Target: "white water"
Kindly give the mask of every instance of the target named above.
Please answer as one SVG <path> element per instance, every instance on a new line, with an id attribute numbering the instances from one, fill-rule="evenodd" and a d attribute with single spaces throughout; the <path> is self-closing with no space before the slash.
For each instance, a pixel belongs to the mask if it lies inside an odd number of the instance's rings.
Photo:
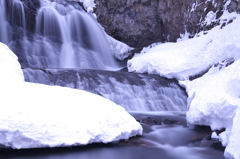
<path id="1" fill-rule="evenodd" d="M 0 0 L 0 41 L 7 43 L 11 41 L 10 46 L 15 49 L 13 46 L 18 42 L 23 51 L 22 54 L 25 56 L 29 66 L 34 67 L 63 68 L 70 67 L 106 69 L 118 67 L 108 49 L 104 36 L 100 35 L 102 31 L 98 26 L 92 17 L 70 6 L 64 6 L 47 0 L 43 1 L 43 6 L 38 12 L 36 19 L 36 31 L 29 41 L 26 29 L 26 23 L 24 7 L 23 3 L 19 1 L 14 1 L 19 6 L 19 12 L 18 16 L 23 19 L 17 25 L 18 38 L 12 35 L 12 27 L 10 27 L 9 22 L 14 23 L 6 20 L 6 9 L 4 6 L 6 1 Z M 110 99 L 123 106 L 128 110 L 146 111 L 167 110 L 186 110 L 186 97 L 181 90 L 173 85 L 162 86 L 158 85 L 158 80 L 137 76 L 133 78 L 123 78 L 120 76 L 115 77 L 96 73 L 96 74 L 84 76 L 77 74 L 73 76 L 65 74 L 58 76 L 57 71 L 50 77 L 42 72 L 35 74 L 33 70 L 26 73 L 34 80 L 31 82 L 37 82 L 42 80 L 43 83 L 52 85 L 56 84 L 69 87 L 88 90 Z M 16 159 L 39 158 L 49 159 L 78 158 L 120 158 L 139 158 L 143 159 L 148 158 L 157 158 L 161 157 L 167 159 L 183 158 L 182 159 L 193 158 L 198 159 L 203 158 L 208 159 L 223 158 L 222 154 L 214 155 L 215 151 L 207 148 L 200 148 L 188 145 L 189 141 L 183 141 L 183 139 L 190 139 L 195 134 L 185 127 L 173 125 L 169 127 L 162 125 L 160 126 L 150 126 L 151 131 L 144 134 L 142 141 L 151 143 L 152 146 L 144 147 L 139 146 L 137 147 L 117 147 L 90 149 L 86 151 L 55 154 L 35 153 L 29 157 L 28 153 L 23 154 L 27 156 L 15 156 L 10 158 Z M 86 23 L 93 23 L 90 28 Z M 85 37 L 87 42 L 83 43 Z M 66 79 L 72 81 L 67 83 Z M 93 74 L 90 70 L 88 74 Z M 211 154 L 207 158 L 205 155 Z M 17 38 L 17 42 L 13 41 Z"/>
<path id="2" fill-rule="evenodd" d="M 0 28 L 0 41 L 7 44 L 9 41 L 8 32 L 9 32 L 7 28 L 8 28 L 8 24 L 6 18 L 5 2 L 5 0 L 0 0 L 0 25 L 1 23 Z"/>
<path id="3" fill-rule="evenodd" d="M 123 106 L 126 110 L 131 111 L 186 111 L 187 107 L 187 97 L 185 92 L 178 86 L 176 82 L 161 78 L 157 76 L 145 75 L 134 74 L 122 72 L 114 72 L 95 70 L 54 70 L 48 70 L 24 69 L 25 81 L 39 83 L 50 85 L 58 85 L 77 89 L 84 90 L 100 95 L 114 102 L 119 105 Z"/>
<path id="4" fill-rule="evenodd" d="M 11 0 L 9 7 L 4 6 L 6 1 L 1 0 L 0 11 L 0 20 L 1 24 L 0 33 L 0 41 L 9 44 L 10 48 L 18 55 L 20 59 L 20 62 L 25 60 L 24 67 L 45 68 L 88 68 L 101 69 L 116 70 L 121 68 L 121 66 L 114 58 L 110 50 L 105 36 L 102 29 L 93 17 L 89 14 L 83 11 L 80 6 L 76 7 L 69 4 L 61 4 L 47 0 L 41 1 L 41 6 L 35 18 L 35 34 L 29 33 L 26 27 L 31 19 L 26 19 L 26 10 L 28 7 L 22 2 L 18 0 Z M 10 32 L 7 32 L 9 23 L 11 25 Z M 6 19 L 6 11 L 10 15 Z"/>

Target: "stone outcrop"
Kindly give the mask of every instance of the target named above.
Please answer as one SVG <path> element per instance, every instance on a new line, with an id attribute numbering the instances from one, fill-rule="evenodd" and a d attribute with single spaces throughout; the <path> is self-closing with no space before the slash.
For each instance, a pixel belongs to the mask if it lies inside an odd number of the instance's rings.
<path id="1" fill-rule="evenodd" d="M 209 12 L 212 11 L 216 13 L 216 17 L 220 17 L 222 14 L 224 9 L 228 9 L 230 12 L 235 11 L 240 12 L 240 5 L 238 0 L 204 0 L 206 1 L 198 0 L 95 0 L 96 6 L 95 13 L 97 14 L 98 20 L 105 29 L 108 34 L 121 41 L 126 43 L 132 47 L 141 48 L 150 44 L 157 42 L 176 41 L 180 36 L 180 34 L 184 34 L 186 32 L 193 34 L 205 29 L 208 29 L 212 26 L 205 26 L 201 23 Z M 226 6 L 225 5 L 228 1 L 230 4 Z"/>

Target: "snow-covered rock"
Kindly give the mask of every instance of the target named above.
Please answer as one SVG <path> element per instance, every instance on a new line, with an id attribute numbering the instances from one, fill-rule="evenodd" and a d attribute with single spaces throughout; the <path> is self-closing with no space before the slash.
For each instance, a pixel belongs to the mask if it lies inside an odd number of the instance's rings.
<path id="1" fill-rule="evenodd" d="M 129 57 L 131 53 L 129 52 L 134 49 L 128 46 L 128 45 L 113 38 L 107 34 L 105 34 L 110 47 L 110 49 L 113 54 L 117 59 L 122 60 L 123 60 Z"/>
<path id="2" fill-rule="evenodd" d="M 226 148 L 224 154 L 226 158 L 235 159 L 240 159 L 240 125 L 239 127 L 240 119 L 240 37 L 240 32 L 239 28 L 240 24 L 240 17 L 238 14 L 225 12 L 222 17 L 219 18 L 220 22 L 232 22 L 224 26 L 218 26 L 207 32 L 207 34 L 203 33 L 199 34 L 199 37 L 174 43 L 167 43 L 156 46 L 147 51 L 134 56 L 131 60 L 128 61 L 128 67 L 129 71 L 142 73 L 157 74 L 170 78 L 177 78 L 181 84 L 186 87 L 188 95 L 188 107 L 187 120 L 190 125 L 207 125 L 211 127 L 213 131 L 220 130 L 220 134 L 213 132 L 212 137 L 219 139 Z M 208 72 L 205 75 L 192 81 L 188 80 L 191 76 L 198 75 L 206 71 Z"/>
<path id="3" fill-rule="evenodd" d="M 21 70 L 16 57 L 5 45 L 0 44 L 0 75 L 1 73 L 0 86 L 0 145 L 17 149 L 27 148 L 54 147 L 80 145 L 84 145 L 95 142 L 101 142 L 106 143 L 130 138 L 130 137 L 142 134 L 142 128 L 140 124 L 121 107 L 112 102 L 97 95 L 92 94 L 85 91 L 77 90 L 55 86 L 49 86 L 24 82 Z"/>
<path id="4" fill-rule="evenodd" d="M 17 62 L 17 57 L 5 44 L 1 43 L 0 44 L 0 80 L 0 84 L 1 84 L 5 85 L 7 81 L 8 82 L 15 82 L 19 81 L 23 82 L 24 80 L 23 71 L 22 73 L 21 67 L 18 61 Z"/>
<path id="5" fill-rule="evenodd" d="M 240 32 L 239 28 L 240 22 L 240 16 L 236 14 L 231 14 L 231 18 L 235 20 L 230 24 L 226 26 L 221 29 L 221 26 L 215 27 L 205 35 L 191 39 L 182 41 L 175 43 L 167 43 L 161 44 L 152 48 L 145 53 L 135 55 L 132 59 L 128 61 L 128 70 L 132 72 L 156 74 L 170 78 L 175 78 L 179 80 L 185 80 L 192 76 L 198 75 L 198 74 L 203 72 L 210 68 L 214 64 L 219 63 L 227 59 L 231 58 L 238 59 L 240 56 L 239 52 L 240 50 Z M 226 14 L 223 15 L 226 16 Z"/>
<path id="6" fill-rule="evenodd" d="M 96 6 L 96 3 L 95 5 L 94 0 L 69 0 L 67 1 L 72 1 L 79 2 L 83 3 L 83 5 L 87 12 L 92 13 L 93 13 L 93 8 L 97 7 Z"/>
<path id="7" fill-rule="evenodd" d="M 209 70 L 209 72 L 202 77 L 192 81 L 185 81 L 180 83 L 186 86 L 189 97 L 189 110 L 187 113 L 187 120 L 189 124 L 194 125 L 209 125 L 213 131 L 218 130 L 227 129 L 218 135 L 214 131 L 212 137 L 217 138 L 222 142 L 223 146 L 226 146 L 225 155 L 227 158 L 231 158 L 240 159 L 240 153 L 239 149 L 240 141 L 239 136 L 240 132 L 240 128 L 239 124 L 240 120 L 239 116 L 240 114 L 240 60 L 237 60 L 236 62 L 229 66 L 225 68 L 214 67 Z"/>

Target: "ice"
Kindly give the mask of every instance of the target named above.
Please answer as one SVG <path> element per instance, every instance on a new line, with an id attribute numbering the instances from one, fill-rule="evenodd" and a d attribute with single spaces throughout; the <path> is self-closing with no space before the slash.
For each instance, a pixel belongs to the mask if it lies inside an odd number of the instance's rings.
<path id="1" fill-rule="evenodd" d="M 10 51 L 6 45 L 0 43 L 0 72 L 1 76 L 0 81 L 0 109 L 0 145 L 17 149 L 28 148 L 51 147 L 72 146 L 89 144 L 95 142 L 101 142 L 106 143 L 130 138 L 130 137 L 142 134 L 142 128 L 140 124 L 120 106 L 104 98 L 85 91 L 77 90 L 55 86 L 51 86 L 29 83 L 23 81 L 23 75 L 19 64 L 15 55 Z"/>
<path id="2" fill-rule="evenodd" d="M 105 34 L 105 35 L 109 44 L 111 52 L 113 52 L 113 54 L 117 59 L 122 60 L 123 60 L 130 56 L 131 53 L 129 52 L 134 49 L 128 46 L 128 45 L 113 38 L 106 33 Z"/>

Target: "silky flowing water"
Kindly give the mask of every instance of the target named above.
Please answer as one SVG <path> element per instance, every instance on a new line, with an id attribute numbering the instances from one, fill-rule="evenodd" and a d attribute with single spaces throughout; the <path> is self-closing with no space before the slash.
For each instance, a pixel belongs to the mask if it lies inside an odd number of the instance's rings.
<path id="1" fill-rule="evenodd" d="M 189 129 L 186 124 L 185 116 L 184 112 L 163 111 L 159 112 L 130 112 L 142 125 L 144 129 L 144 134 L 140 137 L 135 137 L 127 141 L 122 141 L 118 143 L 106 144 L 94 144 L 89 146 L 65 148 L 49 149 L 22 150 L 18 151 L 2 149 L 0 155 L 1 159 L 76 159 L 80 158 L 91 159 L 158 159 L 223 159 L 223 151 L 218 148 L 219 142 L 213 141 L 209 139 L 210 131 L 200 131 Z"/>
<path id="2" fill-rule="evenodd" d="M 38 0 L 34 1 L 22 0 L 0 0 L 0 41 L 8 45 L 16 54 L 23 68 L 25 79 L 28 82 L 40 83 L 50 85 L 56 85 L 84 90 L 100 95 L 122 106 L 141 123 L 144 129 L 144 135 L 132 138 L 127 141 L 121 141 L 117 143 L 105 144 L 96 144 L 85 146 L 62 148 L 19 150 L 6 149 L 0 146 L 0 159 L 75 159 L 79 158 L 94 159 L 204 159 L 219 159 L 223 158 L 223 149 L 218 141 L 211 139 L 211 131 L 204 128 L 194 129 L 189 129 L 186 122 L 187 100 L 187 95 L 184 89 L 180 87 L 176 80 L 169 80 L 158 76 L 129 73 L 124 71 L 112 71 L 122 69 L 125 64 L 115 59 L 109 48 L 108 43 L 103 30 L 92 15 L 85 12 L 83 8 L 76 2 L 70 2 L 66 0 Z"/>

